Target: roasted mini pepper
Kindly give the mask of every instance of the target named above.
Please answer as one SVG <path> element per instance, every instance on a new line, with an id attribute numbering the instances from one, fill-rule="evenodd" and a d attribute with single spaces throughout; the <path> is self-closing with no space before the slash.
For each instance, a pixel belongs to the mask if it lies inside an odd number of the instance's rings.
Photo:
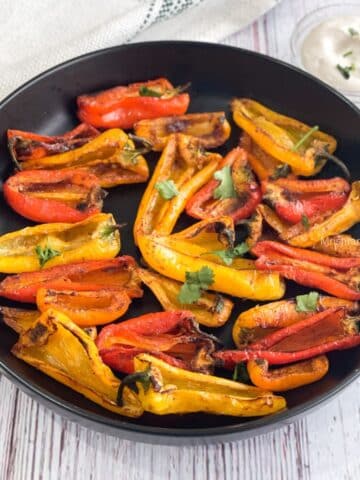
<path id="1" fill-rule="evenodd" d="M 175 88 L 166 78 L 160 78 L 150 81 L 131 84 L 127 86 L 119 86 L 93 94 L 82 95 L 77 98 L 78 112 L 78 117 L 84 122 L 100 128 L 110 128 L 117 127 L 125 129 L 129 129 L 133 127 L 134 123 L 144 119 L 149 119 L 172 115 L 181 115 L 185 113 L 188 107 L 190 101 L 190 97 L 188 93 L 182 93 L 183 87 Z"/>
<path id="2" fill-rule="evenodd" d="M 14 330 L 16 333 L 22 334 L 29 330 L 30 328 L 40 316 L 42 314 L 37 310 L 30 310 L 8 307 L 1 306 L 0 310 L 4 323 Z"/>
<path id="3" fill-rule="evenodd" d="M 111 288 L 93 291 L 85 291 L 63 290 L 59 291 L 47 288 L 40 288 L 37 292 L 37 296 L 36 301 L 38 309 L 42 312 L 52 308 L 63 313 L 69 317 L 73 322 L 82 327 L 88 327 L 97 325 L 101 325 L 112 322 L 124 315 L 130 306 L 131 300 L 125 290 L 113 289 L 109 286 Z"/>
<path id="4" fill-rule="evenodd" d="M 229 318 L 234 305 L 232 301 L 226 298 L 221 295 L 208 292 L 204 292 L 197 301 L 192 304 L 187 304 L 186 309 L 190 311 L 194 316 L 195 320 L 200 324 L 209 327 L 219 327 L 225 324 Z M 142 269 L 138 268 L 137 272 L 141 280 L 153 293 L 166 311 L 183 310 L 185 306 L 180 303 L 178 298 L 181 286 L 181 283 L 154 272 L 148 269 Z"/>
<path id="5" fill-rule="evenodd" d="M 184 370 L 170 365 L 163 361 L 147 354 L 142 354 L 135 357 L 135 373 L 125 378 L 122 384 L 131 386 L 138 393 L 138 397 L 145 411 L 158 415 L 179 414 L 202 412 L 220 415 L 229 415 L 241 417 L 260 416 L 274 413 L 287 407 L 284 397 L 274 395 L 268 391 L 222 378 Z M 122 397 L 119 393 L 119 403 L 121 404 Z"/>
<path id="6" fill-rule="evenodd" d="M 235 223 L 250 216 L 261 201 L 261 191 L 247 163 L 247 156 L 246 151 L 238 147 L 229 152 L 225 158 L 221 161 L 213 178 L 190 198 L 186 205 L 186 213 L 191 216 L 198 219 L 228 215 L 232 217 Z M 224 191 L 218 192 L 219 185 L 223 185 Z M 224 185 L 224 181 L 230 183 L 228 186 Z M 218 180 L 221 176 L 222 180 Z M 223 176 L 227 175 L 226 179 Z"/>
<path id="7" fill-rule="evenodd" d="M 257 300 L 274 300 L 282 297 L 284 293 L 284 284 L 279 275 L 272 272 L 260 272 L 255 267 L 255 263 L 251 260 L 240 258 L 233 258 L 231 265 L 226 265 L 219 256 L 213 253 L 220 250 L 224 251 L 234 246 L 235 234 L 233 220 L 229 217 L 221 217 L 202 221 L 178 233 L 170 235 L 160 235 L 156 233 L 139 236 L 139 247 L 143 257 L 149 266 L 158 272 L 173 279 L 184 282 L 186 278 L 186 272 L 196 272 L 205 267 L 213 273 L 213 283 L 208 287 L 211 290 L 239 297 Z"/>
<path id="8" fill-rule="evenodd" d="M 313 246 L 327 237 L 339 234 L 346 231 L 360 221 L 360 181 L 355 181 L 352 185 L 351 191 L 346 203 L 342 208 L 326 219 L 313 225 L 302 233 L 291 238 L 288 241 L 291 245 L 304 248 Z"/>
<path id="9" fill-rule="evenodd" d="M 359 239 L 354 238 L 350 235 L 346 234 L 340 234 L 324 238 L 318 243 L 313 246 L 313 250 L 314 249 L 323 253 L 336 256 L 345 257 L 351 256 L 352 257 L 360 257 L 360 243 Z"/>
<path id="10" fill-rule="evenodd" d="M 7 132 L 9 150 L 15 163 L 23 161 L 36 159 L 64 152 L 81 146 L 98 136 L 100 132 L 92 126 L 82 123 L 72 130 L 62 135 L 51 136 L 41 135 L 35 133 L 18 130 L 9 129 Z"/>
<path id="11" fill-rule="evenodd" d="M 96 339 L 96 343 L 103 361 L 113 369 L 126 373 L 132 373 L 134 369 L 134 357 L 140 353 L 148 352 L 173 365 L 186 369 L 208 373 L 212 370 L 213 361 L 211 355 L 215 349 L 216 338 L 200 331 L 191 312 L 182 310 L 178 311 L 160 312 L 151 313 L 116 324 L 104 327 Z"/>
<path id="12" fill-rule="evenodd" d="M 288 299 L 256 306 L 241 313 L 236 320 L 233 326 L 232 334 L 234 342 L 238 348 L 243 348 L 277 330 L 286 327 L 311 316 L 316 312 L 320 312 L 330 308 L 343 307 L 348 313 L 353 315 L 359 311 L 359 306 L 358 302 L 351 301 L 317 294 L 316 301 L 313 309 L 307 311 L 299 310 L 296 299 Z"/>
<path id="13" fill-rule="evenodd" d="M 52 223 L 29 227 L 0 236 L 0 273 L 11 273 L 30 272 L 49 267 L 87 260 L 103 260 L 115 257 L 120 249 L 120 235 L 112 215 L 99 213 L 78 223 L 73 224 L 65 223 Z"/>
<path id="14" fill-rule="evenodd" d="M 329 362 L 325 354 L 311 359 L 296 363 L 287 366 L 269 370 L 269 365 L 267 361 L 262 359 L 250 360 L 247 364 L 247 369 L 251 382 L 257 387 L 270 390 L 276 392 L 281 392 L 286 391 L 316 382 L 322 378 L 327 374 L 329 367 Z"/>
<path id="15" fill-rule="evenodd" d="M 13 354 L 36 368 L 51 377 L 83 395 L 92 401 L 113 412 L 130 417 L 138 417 L 142 414 L 143 410 L 135 394 L 127 388 L 121 389 L 123 401 L 121 407 L 117 403 L 118 392 L 121 385 L 120 381 L 103 362 L 93 341 L 81 328 L 75 325 L 66 315 L 51 309 L 46 312 L 25 332 L 20 334 L 19 340 L 12 349 Z"/>
<path id="16" fill-rule="evenodd" d="M 262 185 L 264 196 L 264 200 L 274 208 L 278 216 L 291 224 L 295 224 L 305 220 L 309 225 L 313 218 L 325 213 L 332 214 L 341 208 L 346 201 L 350 190 L 350 185 L 342 178 L 337 177 L 331 179 L 309 180 L 288 179 L 282 178 L 272 182 L 263 182 Z"/>
<path id="17" fill-rule="evenodd" d="M 168 142 L 160 158 L 150 181 L 142 197 L 134 226 L 134 236 L 137 244 L 141 235 L 148 235 L 155 231 L 164 234 L 169 234 L 173 229 L 177 220 L 184 209 L 187 201 L 197 190 L 209 180 L 216 170 L 221 156 L 217 154 L 204 152 L 198 139 L 181 134 L 174 134 L 169 137 Z"/>
<path id="18" fill-rule="evenodd" d="M 97 177 L 91 174 L 74 169 L 54 171 L 48 170 L 31 170 L 20 172 L 9 178 L 4 184 L 3 189 L 5 200 L 17 213 L 28 219 L 41 223 L 65 222 L 70 223 L 79 222 L 92 215 L 101 212 L 105 193 L 100 187 Z"/>
<path id="19" fill-rule="evenodd" d="M 341 350 L 350 348 L 360 345 L 359 322 L 359 317 L 348 317 L 346 309 L 340 307 L 331 308 L 315 314 L 290 326 L 280 329 L 253 343 L 247 349 L 219 351 L 214 353 L 214 357 L 218 359 L 218 364 L 232 370 L 238 362 L 260 359 L 266 360 L 271 365 L 277 365 L 291 363 L 312 358 L 334 350 Z"/>
<path id="20" fill-rule="evenodd" d="M 145 182 L 148 178 L 149 174 L 148 166 L 145 159 L 141 154 L 149 149 L 136 149 L 133 141 L 121 129 L 112 129 L 105 132 L 82 146 L 70 151 L 40 158 L 26 160 L 20 162 L 19 167 L 23 170 L 37 170 L 41 169 L 49 170 L 80 169 L 97 177 L 101 187 L 108 188 L 123 184 L 128 184 Z"/>
<path id="21" fill-rule="evenodd" d="M 232 100 L 231 106 L 235 123 L 240 127 L 269 155 L 284 164 L 288 164 L 295 175 L 311 176 L 317 173 L 323 166 L 327 158 L 339 163 L 348 175 L 348 171 L 342 163 L 332 155 L 336 148 L 337 143 L 335 138 L 305 124 L 299 121 L 272 111 L 254 100 L 243 98 Z"/>
<path id="22" fill-rule="evenodd" d="M 134 125 L 135 134 L 146 139 L 153 145 L 153 150 L 158 151 L 163 150 L 171 133 L 181 133 L 197 137 L 201 146 L 206 149 L 210 149 L 215 148 L 223 144 L 230 137 L 231 127 L 225 116 L 225 112 L 215 112 L 211 113 L 194 113 L 178 116 L 173 116 L 142 120 Z"/>
<path id="23" fill-rule="evenodd" d="M 340 258 L 308 250 L 296 248 L 278 242 L 268 241 L 264 241 L 259 243 L 252 249 L 252 253 L 259 257 L 255 263 L 258 269 L 266 271 L 275 271 L 284 277 L 306 286 L 319 289 L 337 297 L 349 300 L 360 300 L 360 291 L 358 290 L 359 280 L 360 257 L 356 257 Z"/>
<path id="24" fill-rule="evenodd" d="M 142 291 L 140 287 L 140 280 L 136 273 L 136 265 L 134 259 L 129 256 L 122 256 L 113 259 L 95 260 L 86 261 L 57 266 L 32 272 L 23 273 L 6 277 L 0 284 L 0 296 L 21 302 L 35 303 L 38 289 L 46 285 L 47 288 L 59 291 L 63 290 L 82 291 L 95 291 L 110 288 L 120 290 L 125 289 L 130 298 L 137 298 L 142 296 Z"/>

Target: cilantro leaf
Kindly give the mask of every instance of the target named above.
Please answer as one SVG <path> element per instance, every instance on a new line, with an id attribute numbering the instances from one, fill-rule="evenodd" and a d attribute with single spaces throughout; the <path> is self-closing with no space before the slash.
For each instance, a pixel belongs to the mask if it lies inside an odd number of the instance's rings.
<path id="1" fill-rule="evenodd" d="M 310 224 L 309 219 L 306 215 L 303 214 L 301 218 L 301 222 L 304 227 L 304 228 L 308 229 L 310 228 Z"/>
<path id="2" fill-rule="evenodd" d="M 356 65 L 352 64 L 348 66 L 343 66 L 339 64 L 337 64 L 336 67 L 343 77 L 348 80 L 350 77 L 350 71 L 351 73 L 354 69 L 355 71 L 355 66 Z"/>
<path id="3" fill-rule="evenodd" d="M 235 366 L 232 379 L 239 382 L 249 384 L 250 382 L 250 378 L 247 369 L 246 363 L 244 362 L 240 362 L 235 365 Z"/>
<path id="4" fill-rule="evenodd" d="M 40 245 L 36 246 L 35 251 L 39 259 L 39 263 L 41 268 L 50 260 L 55 257 L 60 255 L 60 252 L 48 246 L 46 246 L 43 248 Z"/>
<path id="5" fill-rule="evenodd" d="M 179 302 L 183 304 L 191 304 L 197 301 L 200 297 L 203 291 L 207 289 L 214 281 L 214 273 L 209 267 L 205 266 L 199 270 L 194 272 L 186 272 L 186 278 L 185 282 L 180 289 L 178 297 Z"/>
<path id="6" fill-rule="evenodd" d="M 229 165 L 228 165 L 219 170 L 214 173 L 214 179 L 219 180 L 220 182 L 219 186 L 214 190 L 213 195 L 214 198 L 217 199 L 236 198 L 236 193 L 233 182 L 231 173 L 231 169 Z"/>
<path id="7" fill-rule="evenodd" d="M 157 182 L 155 185 L 155 189 L 158 191 L 162 198 L 166 200 L 170 200 L 171 199 L 179 194 L 179 192 L 173 180 L 164 180 L 166 181 Z"/>
<path id="8" fill-rule="evenodd" d="M 296 311 L 299 312 L 312 312 L 316 311 L 318 299 L 319 299 L 319 293 L 315 291 L 312 291 L 308 294 L 300 295 L 296 296 Z"/>
<path id="9" fill-rule="evenodd" d="M 353 51 L 351 50 L 346 51 L 345 54 L 344 52 L 342 56 L 345 57 L 349 56 L 353 54 Z"/>
<path id="10" fill-rule="evenodd" d="M 144 85 L 139 88 L 139 94 L 140 96 L 155 97 L 161 97 L 163 94 Z"/>
<path id="11" fill-rule="evenodd" d="M 353 28 L 351 26 L 349 29 L 348 27 L 348 31 L 350 35 L 350 36 L 355 37 L 353 36 L 358 36 L 359 34 L 359 32 Z"/>
<path id="12" fill-rule="evenodd" d="M 230 248 L 223 250 L 217 250 L 209 252 L 210 253 L 219 256 L 224 263 L 229 266 L 231 265 L 233 261 L 236 257 L 240 257 L 242 256 L 249 251 L 249 247 L 246 242 L 242 242 L 235 247 L 234 248 Z"/>

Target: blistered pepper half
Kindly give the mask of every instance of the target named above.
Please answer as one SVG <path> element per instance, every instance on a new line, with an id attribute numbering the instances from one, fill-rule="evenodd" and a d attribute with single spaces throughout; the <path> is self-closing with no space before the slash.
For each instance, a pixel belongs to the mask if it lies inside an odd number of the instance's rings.
<path id="1" fill-rule="evenodd" d="M 182 93 L 183 87 L 175 88 L 166 78 L 159 78 L 151 81 L 134 83 L 127 86 L 118 86 L 97 93 L 82 95 L 77 98 L 78 112 L 78 116 L 80 120 L 99 128 L 112 128 L 116 127 L 126 129 L 132 128 L 135 123 L 144 119 L 149 119 L 172 115 L 181 115 L 185 113 L 188 107 L 190 101 L 190 97 L 188 93 Z"/>
<path id="2" fill-rule="evenodd" d="M 37 296 L 36 301 L 38 309 L 42 312 L 52 308 L 63 313 L 69 317 L 73 322 L 82 327 L 87 327 L 106 324 L 112 322 L 124 315 L 130 306 L 131 300 L 125 290 L 113 289 L 110 288 L 93 291 L 85 291 L 63 290 L 59 291 L 47 288 L 40 288 L 37 292 Z"/>
<path id="3" fill-rule="evenodd" d="M 120 235 L 112 214 L 99 213 L 77 223 L 51 223 L 26 228 L 0 236 L 0 273 L 11 273 L 32 272 L 44 268 L 88 260 L 103 260 L 115 257 L 120 249 Z"/>
<path id="4" fill-rule="evenodd" d="M 111 129 L 98 136 L 84 145 L 75 149 L 54 155 L 40 158 L 31 159 L 27 159 L 20 162 L 19 166 L 21 170 L 37 170 L 41 169 L 49 170 L 80 169 L 84 172 L 89 173 L 97 177 L 101 187 L 108 188 L 119 185 L 145 182 L 148 179 L 149 171 L 147 163 L 145 159 L 141 154 L 149 149 L 136 149 L 134 143 L 125 132 L 119 129 Z"/>
<path id="5" fill-rule="evenodd" d="M 359 306 L 358 302 L 327 296 L 319 295 L 316 301 L 315 310 L 303 311 L 299 311 L 296 299 L 287 299 L 256 306 L 241 313 L 237 318 L 233 326 L 232 334 L 234 342 L 238 348 L 244 348 L 261 339 L 267 335 L 311 316 L 316 312 L 320 312 L 330 308 L 343 307 L 349 314 L 353 315 L 359 311 Z"/>
<path id="6" fill-rule="evenodd" d="M 118 324 L 108 325 L 102 329 L 96 340 L 97 347 L 104 362 L 115 370 L 126 373 L 132 373 L 134 369 L 134 359 L 137 354 L 147 352 L 159 357 L 171 364 L 186 369 L 208 373 L 212 370 L 213 360 L 211 355 L 215 348 L 216 338 L 200 331 L 191 312 L 183 310 L 179 311 L 157 312 L 144 315 L 124 321 Z"/>
<path id="7" fill-rule="evenodd" d="M 359 282 L 360 257 L 350 257 L 344 258 L 332 256 L 309 250 L 296 248 L 278 242 L 268 241 L 262 241 L 252 248 L 252 253 L 258 257 L 255 263 L 257 268 L 263 271 L 275 271 L 287 279 L 292 280 L 302 285 L 322 290 L 337 297 L 349 300 L 360 300 L 360 292 L 358 288 Z"/>
<path id="8" fill-rule="evenodd" d="M 150 235 L 142 235 L 138 238 L 140 250 L 145 261 L 151 268 L 165 276 L 181 282 L 186 281 L 186 272 L 196 272 L 206 266 L 213 274 L 213 283 L 209 286 L 210 290 L 243 298 L 258 300 L 273 300 L 281 298 L 284 293 L 284 284 L 277 272 L 262 272 L 257 269 L 253 260 L 241 258 L 234 258 L 230 265 L 226 265 L 219 256 L 213 252 L 233 248 L 235 235 L 233 220 L 229 217 L 221 217 L 202 221 L 180 232 L 170 235 L 161 235 L 156 232 Z"/>
<path id="9" fill-rule="evenodd" d="M 246 348 L 238 350 L 228 350 L 215 352 L 214 357 L 218 359 L 220 365 L 232 370 L 238 362 L 260 359 L 266 360 L 271 365 L 286 364 L 309 359 L 331 351 L 347 349 L 360 345 L 359 316 L 350 317 L 342 306 L 324 310 L 292 325 L 276 331 L 253 343 Z"/>
<path id="10" fill-rule="evenodd" d="M 350 189 L 350 185 L 343 179 L 339 177 L 329 179 L 311 180 L 285 179 L 281 178 L 273 182 L 269 181 L 262 183 L 263 192 L 265 201 L 270 204 L 280 218 L 292 224 L 294 224 L 304 221 L 309 224 L 312 219 L 327 213 L 330 215 L 339 210 L 346 202 Z"/>
<path id="11" fill-rule="evenodd" d="M 329 361 L 325 355 L 322 355 L 286 366 L 269 370 L 269 363 L 265 360 L 261 359 L 251 360 L 247 363 L 247 369 L 251 382 L 257 387 L 270 390 L 276 392 L 283 392 L 316 382 L 322 378 L 327 374 L 329 367 Z"/>
<path id="12" fill-rule="evenodd" d="M 190 198 L 187 202 L 186 207 L 186 213 L 194 218 L 201 219 L 228 215 L 232 217 L 235 223 L 250 216 L 254 211 L 261 200 L 261 190 L 254 177 L 248 164 L 246 151 L 238 147 L 229 152 L 226 156 L 220 163 L 218 169 L 215 173 L 213 178 Z M 220 181 L 215 176 L 219 174 L 228 176 L 223 181 L 231 182 L 231 186 L 227 186 L 227 191 L 218 192 Z M 229 169 L 227 172 L 223 169 Z"/>
<path id="13" fill-rule="evenodd" d="M 207 292 L 203 292 L 199 299 L 192 304 L 187 304 L 186 309 L 192 313 L 195 319 L 200 325 L 204 325 L 208 327 L 219 327 L 225 324 L 229 318 L 234 305 L 232 301 L 219 294 Z M 170 279 L 151 270 L 138 268 L 137 272 L 141 280 L 153 293 L 162 306 L 166 311 L 183 310 L 184 305 L 180 303 L 178 297 L 182 284 L 175 280 Z"/>
<path id="14" fill-rule="evenodd" d="M 100 132 L 92 126 L 82 123 L 72 130 L 62 135 L 51 136 L 43 135 L 25 131 L 10 129 L 7 132 L 9 151 L 15 163 L 23 161 L 36 159 L 72 150 L 81 146 L 88 142 L 100 134 Z"/>
<path id="15" fill-rule="evenodd" d="M 138 397 L 145 411 L 158 415 L 181 414 L 200 412 L 222 415 L 228 415 L 241 417 L 262 416 L 278 412 L 286 407 L 286 402 L 283 397 L 274 395 L 268 391 L 222 378 L 184 370 L 173 366 L 159 359 L 147 354 L 141 354 L 134 359 L 135 373 L 125 378 L 123 382 L 138 392 Z M 121 394 L 118 400 L 121 404 Z"/>
<path id="16" fill-rule="evenodd" d="M 35 303 L 37 291 L 45 285 L 47 288 L 59 291 L 65 290 L 80 291 L 94 291 L 106 289 L 110 288 L 118 290 L 125 290 L 127 294 L 130 298 L 137 298 L 141 297 L 143 292 L 140 287 L 140 280 L 136 273 L 136 264 L 133 258 L 129 256 L 121 256 L 113 259 L 97 260 L 92 260 L 62 265 L 31 272 L 22 273 L 6 277 L 0 284 L 0 296 L 21 302 Z"/>
<path id="17" fill-rule="evenodd" d="M 142 120 L 134 125 L 135 134 L 146 139 L 153 145 L 153 150 L 160 151 L 164 149 L 169 137 L 173 133 L 181 133 L 198 138 L 200 145 L 206 149 L 210 149 L 218 147 L 224 143 L 229 138 L 231 131 L 231 127 L 225 116 L 225 112 L 214 112 L 210 113 L 196 113 Z"/>
<path id="18" fill-rule="evenodd" d="M 284 164 L 288 164 L 295 175 L 311 176 L 319 172 L 328 158 L 338 162 L 331 154 L 335 151 L 337 143 L 335 138 L 305 124 L 299 121 L 270 110 L 263 105 L 253 100 L 245 98 L 239 98 L 232 101 L 231 106 L 235 123 L 240 127 L 269 155 Z M 347 169 L 341 164 L 348 175 Z"/>
<path id="19" fill-rule="evenodd" d="M 34 324 L 26 331 L 20 334 L 19 340 L 12 349 L 12 353 L 18 358 L 22 360 L 63 384 L 83 395 L 87 398 L 105 408 L 121 415 L 132 417 L 138 417 L 142 414 L 143 410 L 135 394 L 127 388 L 121 389 L 123 401 L 121 407 L 117 403 L 118 393 L 121 385 L 120 381 L 102 361 L 94 341 L 79 327 L 75 324 L 63 313 L 50 309 L 42 314 Z"/>
<path id="20" fill-rule="evenodd" d="M 65 222 L 70 223 L 79 222 L 92 215 L 101 212 L 105 195 L 99 184 L 97 176 L 74 169 L 54 171 L 48 170 L 31 170 L 19 172 L 12 176 L 4 183 L 3 190 L 5 199 L 12 209 L 24 217 L 36 222 L 43 223 Z"/>
<path id="21" fill-rule="evenodd" d="M 216 170 L 221 156 L 215 153 L 205 152 L 196 138 L 180 134 L 172 134 L 158 162 L 154 172 L 142 197 L 134 226 L 134 237 L 137 244 L 139 240 L 139 236 L 151 234 L 155 231 L 164 234 L 169 234 L 173 229 L 189 198 L 210 179 Z"/>
<path id="22" fill-rule="evenodd" d="M 352 183 L 350 194 L 344 206 L 329 217 L 312 225 L 300 234 L 291 236 L 287 242 L 294 246 L 306 248 L 311 247 L 329 237 L 345 232 L 360 221 L 360 180 Z"/>

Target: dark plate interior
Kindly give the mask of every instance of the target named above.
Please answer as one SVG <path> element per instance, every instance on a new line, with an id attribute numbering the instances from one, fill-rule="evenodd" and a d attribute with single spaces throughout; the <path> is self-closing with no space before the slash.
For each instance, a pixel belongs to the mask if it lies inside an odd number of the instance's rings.
<path id="1" fill-rule="evenodd" d="M 160 42 L 117 47 L 87 55 L 66 63 L 34 79 L 3 102 L 0 108 L 0 130 L 2 137 L 0 152 L 0 174 L 3 181 L 10 173 L 12 168 L 6 145 L 5 132 L 7 128 L 16 128 L 50 134 L 66 131 L 77 123 L 75 112 L 75 97 L 82 93 L 160 76 L 166 76 L 176 85 L 192 81 L 190 112 L 225 110 L 229 113 L 229 100 L 235 96 L 252 97 L 274 109 L 295 117 L 311 125 L 317 124 L 325 131 L 335 136 L 339 141 L 338 156 L 347 162 L 354 180 L 360 177 L 360 167 L 358 161 L 360 154 L 360 114 L 355 107 L 319 81 L 291 67 L 258 54 L 230 47 L 188 42 Z M 360 348 L 332 354 L 330 372 L 323 380 L 313 385 L 295 390 L 286 394 L 289 410 L 271 417 L 245 420 L 221 416 L 199 415 L 158 417 L 146 415 L 135 421 L 121 418 L 105 410 L 18 360 L 10 354 L 10 349 L 16 340 L 16 334 L 3 326 L 0 342 L 0 364 L 5 372 L 35 395 L 47 400 L 80 419 L 95 422 L 98 426 L 126 436 L 134 432 L 145 434 L 157 434 L 195 437 L 233 433 L 245 435 L 287 421 L 329 397 L 358 375 L 360 366 Z M 132 240 L 132 225 L 145 185 L 141 184 L 113 188 L 105 202 L 105 210 L 114 214 L 118 222 L 128 222 L 122 232 L 122 252 L 139 257 Z M 3 233 L 31 225 L 0 201 L 0 232 Z M 159 309 L 159 304 L 148 291 L 143 299 L 134 301 L 127 318 Z M 231 330 L 233 321 L 229 321 L 227 325 L 215 332 L 227 346 L 231 346 Z M 232 136 L 222 153 L 236 145 L 240 131 L 234 124 Z M 252 306 L 253 302 L 237 300 L 233 320 L 239 312 Z M 287 297 L 306 291 L 288 281 Z M 329 176 L 337 172 L 327 166 L 322 175 Z M 177 228 L 190 224 L 188 218 L 181 218 Z M 149 164 L 153 167 L 158 155 L 149 156 Z M 360 229 L 354 229 L 354 234 L 359 236 Z"/>

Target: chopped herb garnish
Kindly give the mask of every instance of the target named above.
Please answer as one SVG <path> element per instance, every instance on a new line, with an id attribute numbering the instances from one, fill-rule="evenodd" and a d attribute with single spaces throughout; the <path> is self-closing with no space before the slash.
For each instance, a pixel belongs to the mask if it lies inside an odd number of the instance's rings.
<path id="1" fill-rule="evenodd" d="M 155 184 L 155 188 L 159 193 L 163 199 L 167 200 L 171 199 L 179 194 L 179 192 L 173 180 L 166 180 L 164 181 L 158 182 Z"/>
<path id="2" fill-rule="evenodd" d="M 278 166 L 277 166 L 270 178 L 272 180 L 277 180 L 277 179 L 286 177 L 291 173 L 291 169 L 289 165 L 287 164 L 282 164 Z"/>
<path id="3" fill-rule="evenodd" d="M 309 229 L 310 227 L 310 223 L 309 219 L 306 215 L 302 215 L 301 220 L 301 222 L 304 227 L 304 228 Z"/>
<path id="4" fill-rule="evenodd" d="M 219 199 L 233 198 L 237 197 L 232 178 L 231 169 L 228 165 L 219 170 L 214 173 L 214 179 L 219 180 L 220 182 L 219 186 L 214 190 L 213 195 L 214 199 Z"/>
<path id="5" fill-rule="evenodd" d="M 250 382 L 250 378 L 247 369 L 246 363 L 244 362 L 240 362 L 235 365 L 235 366 L 232 379 L 239 382 L 247 384 L 251 383 Z"/>
<path id="6" fill-rule="evenodd" d="M 155 97 L 160 97 L 164 94 L 148 87 L 144 85 L 139 88 L 139 94 L 140 96 Z"/>
<path id="7" fill-rule="evenodd" d="M 235 247 L 234 248 L 230 248 L 223 250 L 215 250 L 208 253 L 213 254 L 219 256 L 224 263 L 228 266 L 232 264 L 233 260 L 237 257 L 241 257 L 246 253 L 249 251 L 249 247 L 246 242 L 242 242 Z"/>
<path id="8" fill-rule="evenodd" d="M 350 36 L 355 37 L 353 36 L 358 36 L 359 34 L 359 32 L 353 28 L 351 26 L 349 29 L 348 27 L 348 31 L 350 35 Z"/>
<path id="9" fill-rule="evenodd" d="M 292 149 L 293 151 L 297 151 L 300 147 L 301 146 L 310 138 L 313 133 L 319 130 L 319 126 L 315 125 L 317 126 L 312 127 L 294 146 Z"/>
<path id="10" fill-rule="evenodd" d="M 345 79 L 349 79 L 350 77 L 350 72 L 354 70 L 355 70 L 355 66 L 356 65 L 352 64 L 349 66 L 342 66 L 339 64 L 337 64 L 336 67 L 341 74 Z"/>
<path id="11" fill-rule="evenodd" d="M 353 54 L 353 52 L 354 51 L 350 50 L 346 52 L 341 56 L 346 57 L 347 57 Z"/>
<path id="12" fill-rule="evenodd" d="M 109 224 L 105 225 L 100 234 L 100 236 L 103 240 L 104 239 L 112 235 L 113 233 L 126 225 L 126 223 L 122 223 L 124 224 Z"/>
<path id="13" fill-rule="evenodd" d="M 300 295 L 296 296 L 296 311 L 299 312 L 312 312 L 316 311 L 319 297 L 319 293 L 315 291 L 312 291 L 308 294 Z"/>
<path id="14" fill-rule="evenodd" d="M 186 272 L 186 280 L 180 289 L 178 296 L 178 299 L 181 304 L 191 304 L 197 301 L 200 297 L 203 291 L 207 289 L 213 283 L 214 279 L 214 273 L 209 267 L 205 266 L 198 271 L 192 272 Z"/>
<path id="15" fill-rule="evenodd" d="M 60 252 L 46 245 L 43 249 L 39 244 L 35 249 L 37 255 L 39 259 L 40 268 L 41 267 L 42 267 L 50 260 L 55 257 L 60 255 Z"/>

